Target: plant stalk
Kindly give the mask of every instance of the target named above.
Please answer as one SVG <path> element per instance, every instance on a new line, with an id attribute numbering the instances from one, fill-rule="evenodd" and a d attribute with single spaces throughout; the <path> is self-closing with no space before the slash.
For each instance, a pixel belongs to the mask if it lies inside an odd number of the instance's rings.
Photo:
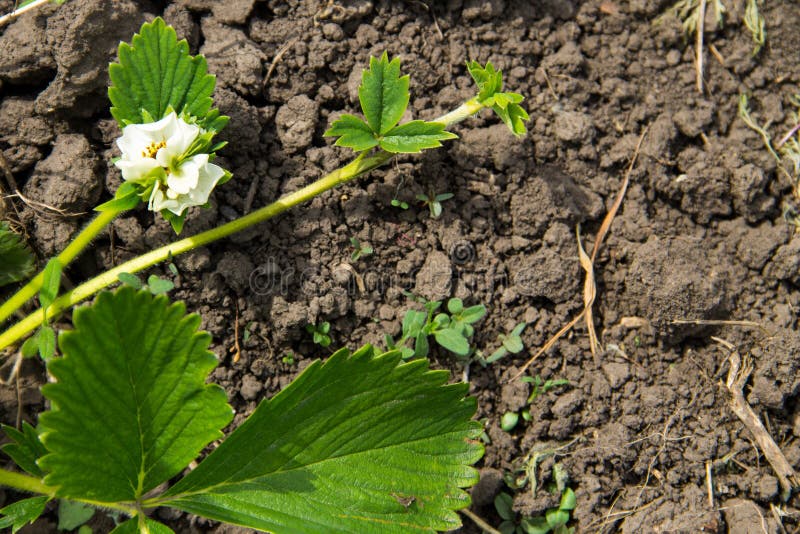
<path id="1" fill-rule="evenodd" d="M 65 267 L 81 253 L 102 230 L 106 228 L 109 223 L 123 211 L 121 210 L 110 210 L 101 212 L 81 231 L 57 257 L 62 267 Z M 43 270 L 21 288 L 16 293 L 0 306 L 0 324 L 22 306 L 40 290 L 43 282 Z"/>
<path id="2" fill-rule="evenodd" d="M 24 492 L 46 495 L 50 497 L 55 497 L 56 488 L 45 485 L 40 479 L 27 475 L 3 469 L 0 469 L 0 485 Z"/>
<path id="3" fill-rule="evenodd" d="M 169 258 L 218 240 L 279 215 L 290 208 L 310 200 L 323 193 L 337 186 L 350 181 L 382 165 L 391 159 L 395 154 L 381 150 L 370 156 L 360 155 L 352 162 L 334 171 L 313 183 L 247 215 L 215 228 L 188 238 L 176 241 L 135 258 L 105 272 L 58 297 L 46 310 L 47 317 L 52 317 L 94 294 L 108 286 L 117 282 L 119 274 L 137 272 Z M 0 335 L 0 351 L 23 338 L 41 324 L 41 310 L 36 310 Z M 469 100 L 456 109 L 432 121 L 442 123 L 447 127 L 463 120 L 476 113 L 484 107 L 476 97 Z M 92 224 L 106 213 L 104 211 Z"/>

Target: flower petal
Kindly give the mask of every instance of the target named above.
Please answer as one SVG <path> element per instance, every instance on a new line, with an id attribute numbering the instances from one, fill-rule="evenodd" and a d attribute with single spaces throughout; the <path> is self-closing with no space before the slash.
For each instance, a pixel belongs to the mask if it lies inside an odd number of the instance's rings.
<path id="1" fill-rule="evenodd" d="M 198 185 L 200 168 L 207 164 L 208 158 L 208 154 L 199 154 L 182 162 L 179 167 L 173 170 L 167 177 L 167 184 L 169 188 L 180 194 L 187 194 Z"/>
<path id="2" fill-rule="evenodd" d="M 140 158 L 133 160 L 122 159 L 118 160 L 114 163 L 121 171 L 123 179 L 127 181 L 139 181 L 145 179 L 155 169 L 161 167 L 155 159 L 151 158 Z"/>
<path id="3" fill-rule="evenodd" d="M 193 202 L 197 205 L 201 205 L 207 202 L 211 192 L 219 181 L 225 174 L 224 170 L 220 167 L 211 163 L 207 163 L 200 168 L 198 184 L 189 194 Z"/>

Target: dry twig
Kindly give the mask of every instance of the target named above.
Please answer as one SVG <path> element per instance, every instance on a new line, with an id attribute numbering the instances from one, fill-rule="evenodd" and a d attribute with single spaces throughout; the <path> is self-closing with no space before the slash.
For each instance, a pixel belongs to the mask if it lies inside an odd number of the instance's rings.
<path id="1" fill-rule="evenodd" d="M 467 508 L 459 510 L 459 512 L 471 519 L 474 523 L 486 533 L 491 534 L 500 534 L 500 532 L 492 527 L 485 521 L 476 514 L 468 509 Z"/>
<path id="2" fill-rule="evenodd" d="M 719 339 L 716 341 L 729 350 L 730 367 L 725 385 L 731 394 L 731 408 L 734 413 L 751 433 L 763 454 L 772 467 L 777 477 L 782 490 L 782 497 L 786 500 L 790 496 L 793 489 L 800 487 L 800 479 L 796 473 L 747 401 L 744 396 L 743 389 L 754 368 L 750 358 L 742 358 L 732 344 Z"/>
<path id="3" fill-rule="evenodd" d="M 696 76 L 696 83 L 698 91 L 701 95 L 703 92 L 703 72 L 704 68 L 703 61 L 703 51 L 704 29 L 706 9 L 706 0 L 701 0 L 698 9 L 698 17 L 696 29 L 696 65 L 697 69 Z"/>
<path id="4" fill-rule="evenodd" d="M 600 248 L 620 207 L 628 186 L 632 172 L 638 157 L 644 139 L 649 128 L 645 128 L 640 136 L 627 170 L 624 177 L 622 186 L 611 208 L 605 217 L 597 234 L 590 258 L 583 249 L 578 228 L 579 258 L 582 266 L 586 272 L 586 277 L 584 285 L 584 307 L 582 311 L 543 345 L 521 368 L 509 381 L 517 380 L 537 358 L 548 350 L 583 317 L 585 317 L 589 334 L 592 353 L 596 363 L 598 363 L 597 348 L 599 344 L 593 322 L 592 311 L 592 306 L 596 297 L 596 286 L 594 272 L 594 263 Z"/>

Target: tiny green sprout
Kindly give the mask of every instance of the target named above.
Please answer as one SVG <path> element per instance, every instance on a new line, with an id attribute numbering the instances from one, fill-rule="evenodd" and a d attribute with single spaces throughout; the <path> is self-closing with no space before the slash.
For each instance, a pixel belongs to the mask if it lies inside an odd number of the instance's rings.
<path id="1" fill-rule="evenodd" d="M 355 237 L 351 237 L 349 241 L 354 250 L 351 254 L 351 260 L 355 262 L 362 258 L 372 255 L 374 251 L 372 247 L 363 244 Z"/>
<path id="2" fill-rule="evenodd" d="M 560 386 L 569 385 L 569 381 L 565 379 L 550 379 L 543 381 L 541 377 L 537 375 L 538 376 L 532 378 L 527 376 L 520 379 L 524 382 L 533 384 L 532 390 L 526 402 L 530 404 L 542 395 L 555 388 Z"/>
<path id="3" fill-rule="evenodd" d="M 407 202 L 399 200 L 398 198 L 393 198 L 391 201 L 391 206 L 399 208 L 403 210 L 405 210 L 409 209 L 409 205 Z"/>
<path id="4" fill-rule="evenodd" d="M 292 352 L 287 352 L 287 353 L 283 355 L 281 359 L 282 363 L 289 365 L 294 365 L 296 362 L 294 355 Z"/>
<path id="5" fill-rule="evenodd" d="M 329 336 L 330 328 L 330 323 L 326 321 L 317 325 L 311 324 L 306 325 L 305 330 L 312 335 L 313 342 L 326 349 L 331 343 L 331 337 Z"/>
<path id="6" fill-rule="evenodd" d="M 441 202 L 448 200 L 455 196 L 451 193 L 445 193 L 441 194 L 432 194 L 428 195 L 424 194 L 418 194 L 416 198 L 429 208 L 431 218 L 436 219 L 440 217 L 442 213 L 442 207 Z"/>
<path id="7" fill-rule="evenodd" d="M 517 425 L 519 421 L 519 414 L 512 412 L 505 412 L 501 418 L 500 426 L 502 430 L 507 432 L 511 432 Z"/>
<path id="8" fill-rule="evenodd" d="M 252 328 L 253 322 L 248 322 L 245 326 L 243 330 L 242 341 L 243 343 L 248 341 L 250 338 L 252 334 Z"/>
<path id="9" fill-rule="evenodd" d="M 522 351 L 524 347 L 521 335 L 527 324 L 523 322 L 516 325 L 510 333 L 506 334 L 501 334 L 497 337 L 502 345 L 487 358 L 478 360 L 485 367 L 503 358 L 509 354 L 516 354 Z"/>
<path id="10" fill-rule="evenodd" d="M 119 281 L 125 286 L 129 286 L 137 290 L 142 289 L 149 291 L 153 295 L 165 294 L 174 289 L 174 283 L 169 280 L 163 279 L 155 275 L 150 275 L 147 280 L 147 283 L 144 283 L 141 278 L 130 273 L 120 273 L 118 276 Z"/>
<path id="11" fill-rule="evenodd" d="M 503 521 L 497 530 L 504 534 L 574 534 L 575 528 L 566 526 L 571 518 L 571 513 L 577 505 L 576 497 L 572 489 L 567 487 L 562 493 L 559 506 L 546 510 L 544 516 L 526 517 L 519 519 L 513 509 L 513 497 L 505 492 L 499 494 L 494 500 L 495 508 Z"/>

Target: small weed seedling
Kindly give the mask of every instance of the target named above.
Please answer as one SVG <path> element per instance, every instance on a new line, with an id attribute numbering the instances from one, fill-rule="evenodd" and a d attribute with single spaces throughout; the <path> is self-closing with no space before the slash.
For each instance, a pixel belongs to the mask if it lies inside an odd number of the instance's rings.
<path id="1" fill-rule="evenodd" d="M 290 366 L 295 364 L 296 360 L 293 352 L 288 352 L 283 355 L 281 359 L 282 363 L 283 363 Z"/>
<path id="2" fill-rule="evenodd" d="M 397 198 L 393 198 L 391 201 L 391 206 L 399 208 L 403 210 L 407 210 L 409 209 L 409 205 L 408 203 Z"/>
<path id="3" fill-rule="evenodd" d="M 521 336 L 527 324 L 523 322 L 516 325 L 510 333 L 498 335 L 498 340 L 501 346 L 492 353 L 489 357 L 485 357 L 480 353 L 477 354 L 476 360 L 484 367 L 496 362 L 510 354 L 518 354 L 524 349 L 524 345 Z"/>
<path id="4" fill-rule="evenodd" d="M 324 348 L 329 347 L 332 341 L 329 335 L 330 329 L 330 323 L 326 321 L 317 325 L 311 324 L 306 325 L 305 330 L 312 335 L 313 342 Z"/>
<path id="5" fill-rule="evenodd" d="M 495 499 L 494 503 L 498 514 L 503 520 L 498 529 L 502 534 L 573 534 L 576 529 L 566 526 L 570 519 L 571 513 L 576 506 L 576 498 L 572 489 L 566 488 L 562 494 L 559 506 L 546 511 L 544 516 L 518 518 L 513 509 L 513 497 L 505 492 L 500 493 Z"/>
<path id="6" fill-rule="evenodd" d="M 442 207 L 441 202 L 451 199 L 454 195 L 451 193 L 435 194 L 431 193 L 430 195 L 424 194 L 418 194 L 416 198 L 429 208 L 431 218 L 438 219 L 442 213 Z"/>
<path id="7" fill-rule="evenodd" d="M 174 283 L 169 280 L 163 279 L 155 275 L 149 275 L 146 285 L 141 278 L 133 274 L 123 272 L 118 275 L 119 281 L 123 284 L 131 287 L 135 289 L 143 289 L 150 292 L 153 295 L 164 294 L 174 289 Z"/>
<path id="8" fill-rule="evenodd" d="M 479 321 L 486 313 L 486 308 L 482 305 L 477 305 L 465 308 L 462 300 L 458 298 L 451 298 L 447 303 L 447 313 L 442 312 L 436 313 L 442 306 L 442 302 L 437 301 L 423 302 L 425 311 L 415 310 L 407 310 L 402 322 L 402 333 L 400 339 L 396 341 L 390 336 L 386 334 L 385 339 L 389 350 L 400 350 L 403 359 L 420 358 L 428 357 L 429 349 L 429 337 L 432 335 L 437 344 L 458 356 L 465 358 L 469 356 L 472 351 L 470 340 L 474 332 L 473 324 Z M 409 340 L 413 340 L 413 348 L 406 345 Z"/>
<path id="9" fill-rule="evenodd" d="M 350 257 L 353 262 L 357 261 L 362 258 L 365 258 L 373 254 L 374 251 L 372 247 L 362 244 L 357 238 L 353 236 L 349 240 L 353 250 Z"/>
<path id="10" fill-rule="evenodd" d="M 565 379 L 549 379 L 544 382 L 538 374 L 536 377 L 522 377 L 521 381 L 532 384 L 532 390 L 526 402 L 527 406 L 531 404 L 538 398 L 554 388 L 565 385 L 569 385 L 569 381 Z M 530 409 L 525 406 L 519 413 L 513 412 L 505 412 L 501 418 L 500 426 L 503 430 L 509 432 L 515 428 L 519 421 L 520 417 L 527 422 L 531 421 Z"/>
<path id="11" fill-rule="evenodd" d="M 695 36 L 700 25 L 700 17 L 705 15 L 701 11 L 701 0 L 679 0 L 668 9 L 666 13 L 658 18 L 656 22 L 661 22 L 665 16 L 675 16 L 681 23 L 686 36 Z M 742 22 L 746 29 L 750 32 L 753 43 L 752 56 L 757 55 L 766 43 L 766 25 L 764 17 L 760 13 L 758 4 L 760 0 L 745 0 L 745 10 Z M 718 28 L 725 26 L 727 9 L 721 0 L 709 0 L 708 4 L 713 10 L 715 21 Z"/>

